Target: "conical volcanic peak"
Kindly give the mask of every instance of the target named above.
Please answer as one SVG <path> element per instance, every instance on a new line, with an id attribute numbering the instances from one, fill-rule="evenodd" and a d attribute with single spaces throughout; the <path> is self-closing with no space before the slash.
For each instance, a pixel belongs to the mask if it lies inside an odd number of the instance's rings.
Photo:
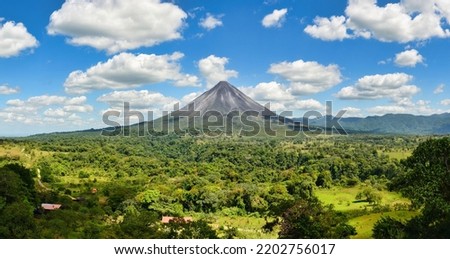
<path id="1" fill-rule="evenodd" d="M 245 112 L 246 111 L 256 111 L 260 113 L 268 109 L 250 98 L 235 87 L 229 83 L 225 81 L 221 81 L 212 88 L 201 95 L 192 101 L 185 107 L 180 110 L 188 110 L 188 107 L 194 106 L 195 111 L 200 112 L 201 115 L 209 111 L 217 111 L 223 114 L 227 114 L 233 111 Z"/>

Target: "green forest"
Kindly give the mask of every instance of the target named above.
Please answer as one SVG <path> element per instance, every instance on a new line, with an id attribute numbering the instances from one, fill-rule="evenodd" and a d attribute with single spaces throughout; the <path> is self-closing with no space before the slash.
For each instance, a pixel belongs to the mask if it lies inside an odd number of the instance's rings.
<path id="1" fill-rule="evenodd" d="M 0 238 L 90 239 L 141 238 L 257 238 L 261 239 L 288 238 L 450 238 L 450 138 L 441 136 L 354 135 L 348 136 L 318 136 L 287 138 L 181 136 L 174 134 L 158 137 L 107 137 L 92 133 L 66 133 L 0 140 Z M 51 210 L 42 204 L 62 205 Z M 172 217 L 168 222 L 162 222 L 163 217 Z"/>

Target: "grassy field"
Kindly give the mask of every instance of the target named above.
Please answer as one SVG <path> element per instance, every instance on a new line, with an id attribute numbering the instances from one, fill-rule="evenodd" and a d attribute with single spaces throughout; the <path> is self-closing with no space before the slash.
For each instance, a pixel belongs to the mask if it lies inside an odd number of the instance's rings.
<path id="1" fill-rule="evenodd" d="M 4 144 L 5 145 L 0 145 L 0 158 L 4 158 L 8 160 L 9 161 L 18 161 L 22 163 L 26 166 L 28 167 L 32 167 L 37 160 L 44 156 L 48 156 L 52 154 L 53 153 L 45 151 L 37 150 L 26 150 L 26 148 L 18 145 L 14 145 Z"/>
<path id="2" fill-rule="evenodd" d="M 356 186 L 357 187 L 348 188 L 336 187 L 329 189 L 318 189 L 315 193 L 322 202 L 327 205 L 332 204 L 336 210 L 341 211 L 346 211 L 359 210 L 363 209 L 368 206 L 368 203 L 361 202 L 357 202 L 355 198 L 356 196 L 364 187 Z M 403 198 L 400 194 L 383 190 L 379 192 L 383 197 L 380 205 L 388 205 L 392 206 L 396 204 L 407 204 L 409 203 L 408 199 Z"/>
<path id="3" fill-rule="evenodd" d="M 372 237 L 372 229 L 375 223 L 383 216 L 389 216 L 398 219 L 407 220 L 418 214 L 418 212 L 412 211 L 406 211 L 402 210 L 379 213 L 370 213 L 371 206 L 365 202 L 356 202 L 355 197 L 362 187 L 345 188 L 336 187 L 331 189 L 320 189 L 316 191 L 316 194 L 320 200 L 326 204 L 333 204 L 335 209 L 339 211 L 347 212 L 368 209 L 368 214 L 350 219 L 349 224 L 355 227 L 358 235 L 351 237 L 358 239 L 366 239 Z M 383 198 L 380 205 L 389 205 L 392 209 L 396 204 L 405 205 L 409 204 L 409 200 L 397 193 L 385 191 L 380 191 Z"/>
<path id="4" fill-rule="evenodd" d="M 237 238 L 244 239 L 276 239 L 278 236 L 278 231 L 277 227 L 273 232 L 267 233 L 263 232 L 262 228 L 266 221 L 262 218 L 251 217 L 245 216 L 229 216 L 231 217 L 223 216 L 213 216 L 214 220 L 213 227 L 217 229 L 221 227 L 226 227 L 224 228 L 232 227 L 237 228 L 238 232 Z"/>

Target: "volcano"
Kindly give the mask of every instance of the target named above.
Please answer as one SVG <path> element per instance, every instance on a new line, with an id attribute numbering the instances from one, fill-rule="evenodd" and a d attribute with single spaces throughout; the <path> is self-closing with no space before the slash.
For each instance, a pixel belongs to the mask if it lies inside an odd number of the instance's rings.
<path id="1" fill-rule="evenodd" d="M 272 127 L 279 128 L 285 128 L 287 124 L 291 125 L 295 123 L 292 120 L 279 116 L 268 108 L 255 101 L 226 81 L 221 81 L 212 88 L 190 102 L 186 106 L 167 115 L 162 118 L 162 123 L 166 123 L 168 129 L 174 125 L 178 128 L 191 129 L 205 129 L 204 125 L 224 126 L 228 132 L 235 130 L 240 131 L 244 129 L 254 128 L 261 129 L 269 129 L 265 132 L 272 130 Z"/>
<path id="2" fill-rule="evenodd" d="M 237 111 L 241 113 L 248 111 L 257 112 L 265 116 L 276 116 L 276 114 L 252 99 L 226 81 L 220 81 L 218 84 L 195 99 L 178 111 L 184 111 L 194 110 L 198 114 L 203 115 L 209 111 L 213 111 L 218 112 L 224 115 L 228 114 L 234 111 Z M 176 111 L 171 114 L 176 115 L 177 111 Z"/>

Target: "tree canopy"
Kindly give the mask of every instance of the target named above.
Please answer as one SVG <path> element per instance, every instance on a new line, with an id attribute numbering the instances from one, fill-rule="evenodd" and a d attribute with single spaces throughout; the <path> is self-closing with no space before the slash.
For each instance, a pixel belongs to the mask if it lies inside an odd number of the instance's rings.
<path id="1" fill-rule="evenodd" d="M 405 171 L 395 178 L 391 186 L 392 189 L 398 190 L 412 201 L 414 206 L 421 209 L 422 213 L 416 217 L 407 222 L 404 228 L 404 236 L 408 238 L 450 238 L 450 138 L 446 137 L 437 139 L 430 139 L 422 143 L 416 148 L 411 156 L 404 161 Z M 401 223 L 394 223 L 392 219 L 388 220 L 384 219 L 384 223 L 380 223 L 375 226 L 374 233 L 378 233 L 385 232 L 389 232 L 388 229 L 394 227 L 398 227 Z"/>

